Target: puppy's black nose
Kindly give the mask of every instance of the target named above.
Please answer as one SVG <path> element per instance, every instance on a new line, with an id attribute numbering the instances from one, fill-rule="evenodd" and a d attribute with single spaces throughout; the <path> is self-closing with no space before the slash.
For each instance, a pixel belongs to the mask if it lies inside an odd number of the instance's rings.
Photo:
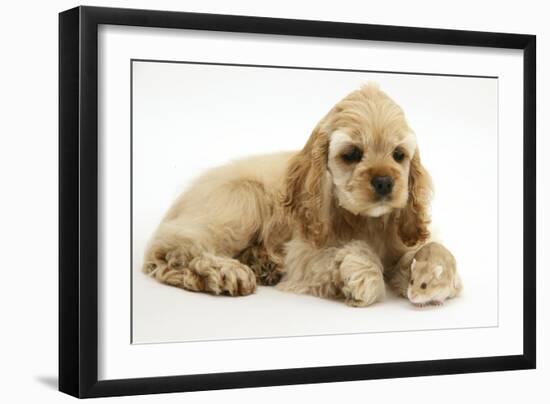
<path id="1" fill-rule="evenodd" d="M 394 183 L 393 178 L 389 176 L 377 176 L 372 178 L 371 183 L 374 189 L 378 195 L 382 196 L 386 196 L 390 194 L 392 190 Z"/>

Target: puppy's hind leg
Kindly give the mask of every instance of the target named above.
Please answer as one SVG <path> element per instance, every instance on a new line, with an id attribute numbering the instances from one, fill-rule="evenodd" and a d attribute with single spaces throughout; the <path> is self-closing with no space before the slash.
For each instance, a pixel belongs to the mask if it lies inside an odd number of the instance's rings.
<path id="1" fill-rule="evenodd" d="M 152 247 L 147 256 L 143 270 L 147 274 L 153 277 L 160 282 L 192 291 L 212 293 L 216 295 L 225 294 L 233 296 L 246 295 L 253 293 L 256 288 L 256 281 L 254 273 L 250 268 L 237 260 L 229 257 L 221 256 L 203 251 L 190 240 L 185 241 L 181 240 L 178 245 L 171 248 Z"/>
<path id="2" fill-rule="evenodd" d="M 156 232 L 145 256 L 144 271 L 161 282 L 194 291 L 208 292 L 213 294 L 246 295 L 253 293 L 256 287 L 256 280 L 254 272 L 249 266 L 235 258 L 242 251 L 247 249 L 259 231 L 264 218 L 269 216 L 271 209 L 262 184 L 253 180 L 237 179 L 215 183 L 221 174 L 217 173 L 215 178 L 201 181 L 180 198 L 170 210 Z"/>
<path id="3" fill-rule="evenodd" d="M 146 253 L 143 267 L 143 271 L 163 283 L 193 291 L 207 292 L 218 295 L 223 294 L 234 296 L 252 294 L 256 288 L 256 280 L 254 272 L 249 266 L 233 257 L 248 246 L 252 237 L 257 231 L 259 222 L 256 201 L 251 197 L 245 184 L 241 184 L 240 188 L 233 186 L 228 190 L 204 201 L 187 201 L 188 207 L 184 206 L 173 214 L 170 212 L 158 228 Z"/>

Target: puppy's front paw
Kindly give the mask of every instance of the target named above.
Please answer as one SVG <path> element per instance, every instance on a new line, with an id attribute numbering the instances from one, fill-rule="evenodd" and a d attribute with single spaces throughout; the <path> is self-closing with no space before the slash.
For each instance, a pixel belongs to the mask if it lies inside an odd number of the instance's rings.
<path id="1" fill-rule="evenodd" d="M 342 261 L 340 265 L 340 273 L 343 281 L 342 292 L 347 304 L 354 307 L 365 307 L 383 299 L 385 295 L 385 286 L 381 267 L 378 263 L 372 262 L 360 256 L 349 254 Z"/>

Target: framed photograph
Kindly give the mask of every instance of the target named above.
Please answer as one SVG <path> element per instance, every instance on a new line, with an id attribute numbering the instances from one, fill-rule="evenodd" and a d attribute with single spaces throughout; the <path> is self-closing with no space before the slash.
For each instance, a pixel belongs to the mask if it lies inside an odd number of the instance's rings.
<path id="1" fill-rule="evenodd" d="M 59 389 L 78 398 L 480 372 L 536 368 L 535 70 L 536 38 L 532 35 L 479 32 L 162 11 L 77 7 L 59 15 L 59 138 L 60 156 Z"/>

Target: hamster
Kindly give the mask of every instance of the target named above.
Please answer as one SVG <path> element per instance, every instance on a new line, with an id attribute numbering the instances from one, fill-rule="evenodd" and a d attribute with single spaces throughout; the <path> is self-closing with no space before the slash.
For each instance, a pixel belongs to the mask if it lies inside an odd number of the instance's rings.
<path id="1" fill-rule="evenodd" d="M 425 245 L 416 252 L 411 264 L 410 279 L 407 291 L 407 297 L 413 304 L 420 307 L 429 304 L 441 305 L 446 299 L 455 297 L 462 291 L 462 282 L 456 270 L 456 262 L 454 256 L 441 244 L 432 242 Z"/>

